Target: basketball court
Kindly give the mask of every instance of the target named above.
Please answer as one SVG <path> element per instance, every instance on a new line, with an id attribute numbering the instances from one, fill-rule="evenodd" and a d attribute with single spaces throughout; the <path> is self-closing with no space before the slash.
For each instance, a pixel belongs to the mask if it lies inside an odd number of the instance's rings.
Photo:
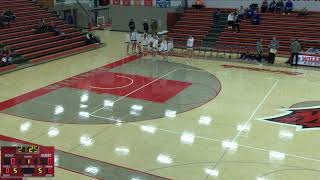
<path id="1" fill-rule="evenodd" d="M 168 62 L 163 62 L 160 56 L 154 63 L 151 58 L 125 54 L 124 33 L 118 32 L 105 33 L 97 30 L 106 46 L 96 50 L 10 73 L 1 76 L 0 111 L 1 126 L 0 131 L 0 145 L 34 144 L 46 146 L 55 146 L 56 180 L 87 180 L 95 179 L 118 180 L 149 180 L 157 179 L 202 180 L 216 179 L 225 180 L 277 180 L 281 179 L 300 180 L 312 180 L 320 174 L 320 155 L 318 142 L 320 113 L 320 72 L 315 69 L 261 66 L 236 62 L 196 59 L 189 62 L 184 57 L 174 57 Z M 40 178 L 25 178 L 29 180 Z"/>

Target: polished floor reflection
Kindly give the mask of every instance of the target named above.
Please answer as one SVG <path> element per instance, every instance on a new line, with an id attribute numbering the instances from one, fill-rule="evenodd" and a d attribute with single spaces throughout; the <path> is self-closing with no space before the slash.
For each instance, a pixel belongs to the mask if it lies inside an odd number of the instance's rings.
<path id="1" fill-rule="evenodd" d="M 168 63 L 160 61 L 153 62 L 147 57 L 129 60 L 124 63 L 112 63 L 126 57 L 123 39 L 124 33 L 112 32 L 107 36 L 103 36 L 102 40 L 108 45 L 97 50 L 59 60 L 0 76 L 1 91 L 0 102 L 0 136 L 0 145 L 9 145 L 23 143 L 33 143 L 43 145 L 54 145 L 57 150 L 57 167 L 55 180 L 78 180 L 98 179 L 133 180 L 162 179 L 195 180 L 223 179 L 232 180 L 310 180 L 319 179 L 320 159 L 318 138 L 320 131 L 318 126 L 320 99 L 320 72 L 312 70 L 285 68 L 195 59 L 187 63 L 185 58 L 174 58 Z M 22 140 L 15 142 L 5 137 L 10 137 Z M 308 124 L 307 128 L 301 127 Z"/>

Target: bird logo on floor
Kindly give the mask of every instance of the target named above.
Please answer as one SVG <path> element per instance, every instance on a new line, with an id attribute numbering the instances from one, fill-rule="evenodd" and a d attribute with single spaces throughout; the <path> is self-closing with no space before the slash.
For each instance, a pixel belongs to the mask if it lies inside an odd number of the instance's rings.
<path id="1" fill-rule="evenodd" d="M 320 128 L 320 102 L 316 101 L 308 101 L 310 102 L 306 102 L 298 103 L 289 108 L 285 109 L 281 109 L 279 110 L 284 112 L 284 113 L 270 117 L 267 117 L 259 119 L 260 120 L 266 121 L 274 123 L 278 123 L 296 126 L 298 130 L 315 129 Z"/>

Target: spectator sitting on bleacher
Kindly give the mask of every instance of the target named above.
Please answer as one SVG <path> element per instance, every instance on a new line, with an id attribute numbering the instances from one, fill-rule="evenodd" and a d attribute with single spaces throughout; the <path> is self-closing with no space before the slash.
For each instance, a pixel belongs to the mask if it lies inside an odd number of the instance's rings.
<path id="1" fill-rule="evenodd" d="M 38 23 L 38 24 L 35 31 L 37 33 L 43 33 L 48 31 L 49 29 L 47 24 L 46 23 L 44 18 L 42 18 Z"/>
<path id="2" fill-rule="evenodd" d="M 253 6 L 249 6 L 249 7 L 246 11 L 246 19 L 251 19 L 253 15 L 254 11 L 252 7 Z"/>
<path id="3" fill-rule="evenodd" d="M 56 36 L 62 35 L 62 36 L 66 34 L 62 32 L 61 32 L 60 28 L 53 23 L 55 22 L 52 21 L 50 26 L 48 26 L 48 29 L 53 32 L 54 32 Z"/>
<path id="4" fill-rule="evenodd" d="M 265 13 L 268 8 L 268 1 L 267 0 L 263 0 L 262 4 L 261 5 L 261 12 L 264 13 Z"/>
<path id="5" fill-rule="evenodd" d="M 13 21 L 13 23 L 16 19 L 16 17 L 11 9 L 7 10 L 6 10 L 3 15 L 6 16 L 4 17 L 8 19 L 8 21 Z"/>
<path id="6" fill-rule="evenodd" d="M 282 0 L 278 0 L 276 4 L 276 12 L 278 12 L 282 13 L 284 8 L 284 4 Z"/>
<path id="7" fill-rule="evenodd" d="M 203 0 L 195 0 L 195 4 L 191 6 L 196 9 L 201 9 L 205 7 L 204 4 Z"/>
<path id="8" fill-rule="evenodd" d="M 255 10 L 252 18 L 252 24 L 255 25 L 259 25 L 260 23 L 260 14 L 256 11 Z"/>
<path id="9" fill-rule="evenodd" d="M 95 36 L 90 32 L 89 31 L 86 35 L 86 43 L 88 44 L 92 44 L 97 43 L 95 44 L 100 44 L 100 39 Z"/>
<path id="10" fill-rule="evenodd" d="M 4 16 L 0 16 L 0 26 L 4 28 L 6 24 L 7 24 Z"/>
<path id="11" fill-rule="evenodd" d="M 276 1 L 274 0 L 270 3 L 269 8 L 270 13 L 271 12 L 274 12 L 276 8 Z"/>
<path id="12" fill-rule="evenodd" d="M 305 7 L 303 8 L 302 9 L 298 11 L 298 15 L 299 17 L 308 15 L 308 9 Z"/>
<path id="13" fill-rule="evenodd" d="M 13 60 L 12 62 L 13 57 L 13 53 L 9 47 L 7 46 L 5 46 L 3 50 L 0 53 L 1 60 L 0 65 L 0 66 L 4 66 L 12 64 Z"/>
<path id="14" fill-rule="evenodd" d="M 293 8 L 293 4 L 291 0 L 289 0 L 286 2 L 285 9 L 285 13 L 289 15 L 290 15 L 291 11 L 292 13 Z"/>
<path id="15" fill-rule="evenodd" d="M 237 11 L 238 16 L 240 19 L 241 20 L 242 20 L 245 14 L 245 10 L 242 5 L 241 7 L 240 5 L 240 7 Z"/>
<path id="16" fill-rule="evenodd" d="M 227 24 L 229 29 L 231 29 L 233 26 L 235 17 L 234 12 L 230 12 L 227 19 Z"/>

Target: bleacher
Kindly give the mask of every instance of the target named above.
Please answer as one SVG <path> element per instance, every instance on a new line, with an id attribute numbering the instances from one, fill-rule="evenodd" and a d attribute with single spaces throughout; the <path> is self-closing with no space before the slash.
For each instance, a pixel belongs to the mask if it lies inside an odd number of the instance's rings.
<path id="1" fill-rule="evenodd" d="M 249 48 L 255 50 L 256 43 L 259 38 L 263 38 L 263 42 L 264 52 L 268 52 L 268 46 L 273 36 L 276 36 L 279 41 L 280 45 L 279 54 L 281 56 L 289 56 L 290 52 L 290 45 L 293 39 L 297 37 L 300 41 L 309 40 L 320 40 L 316 32 L 320 29 L 320 13 L 312 13 L 305 17 L 297 17 L 296 13 L 291 14 L 290 16 L 286 15 L 269 13 L 262 13 L 261 16 L 261 25 L 252 25 L 250 20 L 242 22 L 241 27 L 241 33 L 234 33 L 230 31 L 232 30 L 226 28 L 222 34 L 217 42 L 217 46 L 221 48 L 224 47 L 232 51 L 245 51 L 245 48 Z M 313 43 L 305 43 L 302 45 L 306 48 L 310 47 L 314 45 Z"/>
<path id="2" fill-rule="evenodd" d="M 209 32 L 212 28 L 213 24 L 213 12 L 217 9 L 213 8 L 206 8 L 204 9 L 199 10 L 189 9 L 185 10 L 181 18 L 174 26 L 171 30 L 168 35 L 173 38 L 176 45 L 185 45 L 189 35 L 191 34 L 195 39 L 195 46 L 201 46 L 203 43 L 203 41 L 206 37 Z M 229 10 L 231 9 L 221 9 L 222 13 L 231 11 Z"/>
<path id="3" fill-rule="evenodd" d="M 269 43 L 274 35 L 276 36 L 280 44 L 278 55 L 285 57 L 290 56 L 290 45 L 294 37 L 304 42 L 302 44 L 304 48 L 312 47 L 315 44 L 311 41 L 319 41 L 320 39 L 316 33 L 320 28 L 320 13 L 311 12 L 310 14 L 305 17 L 298 17 L 297 13 L 293 13 L 289 16 L 280 14 L 266 13 L 261 14 L 261 25 L 252 25 L 250 20 L 244 21 L 240 24 L 241 32 L 239 33 L 233 33 L 231 29 L 229 29 L 225 26 L 222 33 L 215 33 L 211 28 L 213 20 L 212 19 L 214 8 L 207 8 L 200 10 L 193 10 L 189 9 L 184 12 L 181 19 L 176 24 L 169 33 L 169 36 L 173 38 L 175 42 L 179 46 L 184 47 L 186 43 L 187 37 L 191 33 L 195 38 L 195 47 L 208 47 L 215 51 L 224 52 L 239 53 L 251 51 L 255 53 L 256 42 L 261 38 L 263 38 L 264 53 L 267 54 Z M 222 9 L 222 12 L 227 13 L 235 9 Z M 214 39 L 214 43 L 207 43 L 203 40 L 210 40 L 210 38 Z M 310 43 L 305 43 L 307 40 Z M 218 37 L 214 37 L 215 34 Z"/>
<path id="4" fill-rule="evenodd" d="M 15 53 L 21 57 L 13 65 L 2 67 L 0 68 L 0 72 L 16 68 L 21 64 L 46 61 L 62 57 L 96 48 L 99 46 L 95 44 L 87 45 L 85 39 L 85 35 L 70 25 L 61 20 L 53 13 L 41 8 L 29 0 L 0 0 L 0 12 L 3 12 L 3 10 L 12 9 L 16 16 L 17 17 L 16 22 L 11 22 L 9 27 L 0 27 L 0 44 L 2 45 L 9 46 Z M 54 22 L 65 35 L 63 36 L 56 36 L 54 32 L 39 33 L 35 33 L 33 29 L 35 28 L 41 18 L 45 18 L 46 22 L 49 23 Z"/>

